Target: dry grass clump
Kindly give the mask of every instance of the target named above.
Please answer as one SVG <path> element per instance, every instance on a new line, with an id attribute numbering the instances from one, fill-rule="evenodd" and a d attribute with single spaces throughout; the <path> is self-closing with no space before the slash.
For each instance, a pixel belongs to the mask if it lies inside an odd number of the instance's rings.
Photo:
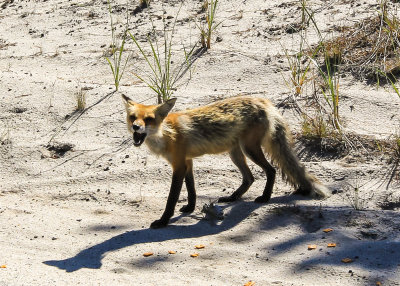
<path id="1" fill-rule="evenodd" d="M 75 93 L 76 105 L 76 110 L 81 111 L 85 109 L 86 107 L 86 93 L 82 88 L 77 92 Z"/>
<path id="2" fill-rule="evenodd" d="M 327 124 L 327 120 L 321 114 L 317 114 L 313 117 L 308 116 L 305 114 L 303 114 L 303 120 L 301 124 L 302 135 L 307 138 L 311 138 L 315 137 L 322 138 L 327 137 L 331 135 L 331 129 L 330 125 Z"/>
<path id="3" fill-rule="evenodd" d="M 284 78 L 285 82 L 291 90 L 293 95 L 292 97 L 298 110 L 303 117 L 302 128 L 303 135 L 306 137 L 315 137 L 322 138 L 335 135 L 343 136 L 342 124 L 339 114 L 340 97 L 339 84 L 341 72 L 340 65 L 341 67 L 340 57 L 333 61 L 328 53 L 325 45 L 326 41 L 320 30 L 314 17 L 314 12 L 307 5 L 307 1 L 303 0 L 299 0 L 300 10 L 301 11 L 300 38 L 298 49 L 295 54 L 291 54 L 284 48 L 286 58 L 288 62 L 290 73 L 289 77 Z M 307 37 L 308 29 L 310 25 L 317 33 L 319 37 L 319 44 L 310 49 Z M 312 115 L 297 104 L 296 98 L 302 95 L 308 96 L 311 95 L 311 100 L 305 105 L 316 114 Z M 320 55 L 324 55 L 322 63 L 316 58 Z M 307 92 L 308 86 L 311 87 L 312 93 Z"/>
<path id="4" fill-rule="evenodd" d="M 343 135 L 339 133 L 334 130 L 330 130 L 323 134 L 317 134 L 318 130 L 309 130 L 309 133 L 304 133 L 304 128 L 301 133 L 295 135 L 296 140 L 305 148 L 307 149 L 309 153 L 319 156 L 329 158 L 341 158 L 349 154 L 350 150 L 347 145 L 345 140 L 343 139 Z"/>
<path id="5" fill-rule="evenodd" d="M 400 74 L 400 21 L 395 14 L 388 11 L 388 5 L 386 1 L 381 4 L 380 14 L 375 17 L 367 19 L 353 26 L 339 28 L 340 35 L 332 40 L 325 42 L 325 51 L 333 61 L 340 59 L 342 70 L 351 72 L 355 78 L 362 80 L 366 79 L 375 82 L 386 78 L 382 74 L 387 75 L 393 79 Z"/>
<path id="6" fill-rule="evenodd" d="M 303 122 L 302 131 L 294 135 L 295 140 L 308 149 L 308 152 L 327 157 L 341 158 L 351 153 L 354 158 L 356 157 L 363 161 L 366 160 L 372 160 L 377 157 L 383 157 L 391 167 L 395 178 L 399 178 L 399 174 L 395 174 L 400 163 L 400 135 L 386 139 L 377 139 L 372 136 L 362 135 L 358 135 L 353 133 L 341 134 L 335 131 L 331 125 L 326 124 L 326 120 L 322 119 L 317 123 L 309 123 L 307 127 Z M 352 148 L 349 148 L 347 141 L 352 142 Z M 309 119 L 305 120 L 309 122 L 314 119 Z M 342 137 L 347 136 L 346 140 Z M 318 125 L 316 126 L 310 124 L 312 124 Z"/>
<path id="7" fill-rule="evenodd" d="M 301 6 L 303 27 L 307 27 L 306 23 L 312 24 L 311 26 L 317 33 L 319 37 L 319 43 L 309 48 L 305 48 L 307 43 L 307 29 L 301 31 L 301 38 L 298 52 L 293 55 L 285 54 L 289 64 L 291 75 L 285 82 L 290 86 L 295 98 L 303 93 L 307 95 L 306 86 L 310 84 L 312 88 L 311 101 L 305 106 L 312 109 L 316 115 L 311 115 L 303 109 L 299 109 L 303 117 L 302 126 L 302 133 L 305 138 L 321 140 L 328 137 L 345 140 L 348 146 L 354 146 L 354 144 L 345 133 L 339 111 L 341 99 L 340 82 L 341 76 L 348 71 L 357 79 L 380 83 L 389 83 L 400 98 L 400 91 L 396 84 L 396 77 L 400 76 L 400 20 L 395 9 L 390 10 L 390 5 L 387 0 L 381 0 L 377 16 L 365 20 L 353 26 L 338 28 L 339 35 L 329 40 L 321 32 L 314 18 L 314 13 L 304 0 L 298 0 Z"/>

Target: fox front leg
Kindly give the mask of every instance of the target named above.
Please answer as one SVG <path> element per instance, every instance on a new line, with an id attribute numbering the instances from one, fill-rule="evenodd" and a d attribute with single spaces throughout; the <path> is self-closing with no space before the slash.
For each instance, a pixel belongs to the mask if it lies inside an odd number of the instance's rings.
<path id="1" fill-rule="evenodd" d="M 193 172 L 193 163 L 191 159 L 186 161 L 186 168 L 185 183 L 188 194 L 188 204 L 184 206 L 180 209 L 180 211 L 186 213 L 190 213 L 194 211 L 196 203 L 196 195 L 194 179 Z"/>
<path id="2" fill-rule="evenodd" d="M 180 193 L 185 175 L 186 171 L 186 167 L 184 163 L 182 167 L 174 169 L 172 177 L 172 181 L 169 195 L 167 201 L 166 207 L 164 212 L 160 219 L 155 221 L 151 223 L 150 227 L 154 229 L 157 228 L 161 228 L 167 226 L 169 219 L 173 216 L 175 207 L 177 203 Z"/>

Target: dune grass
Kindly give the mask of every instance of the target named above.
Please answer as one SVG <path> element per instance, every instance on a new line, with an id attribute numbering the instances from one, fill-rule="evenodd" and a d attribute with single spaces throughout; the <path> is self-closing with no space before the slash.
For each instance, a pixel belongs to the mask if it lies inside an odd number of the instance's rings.
<path id="1" fill-rule="evenodd" d="M 86 95 L 87 95 L 85 91 L 81 88 L 75 93 L 76 105 L 76 110 L 81 111 L 83 111 L 86 107 Z"/>
<path id="2" fill-rule="evenodd" d="M 161 41 L 156 38 L 156 31 L 153 21 L 152 24 L 152 33 L 154 39 L 152 39 L 151 34 L 147 35 L 146 45 L 140 44 L 137 38 L 129 31 L 129 35 L 138 49 L 140 54 L 144 59 L 149 72 L 141 74 L 135 72 L 134 75 L 148 86 L 157 96 L 157 102 L 160 103 L 164 102 L 169 99 L 179 85 L 179 82 L 183 77 L 187 71 L 191 69 L 193 63 L 192 58 L 196 45 L 193 45 L 189 50 L 183 45 L 183 54 L 180 58 L 175 54 L 172 48 L 176 24 L 180 9 L 176 16 L 171 29 L 168 32 L 164 15 L 163 17 L 163 28 Z M 150 49 L 150 53 L 146 51 Z"/>
<path id="3" fill-rule="evenodd" d="M 124 73 L 126 67 L 130 58 L 129 54 L 123 62 L 124 49 L 127 37 L 129 25 L 129 14 L 127 9 L 126 21 L 123 34 L 121 40 L 116 34 L 116 26 L 113 19 L 112 13 L 112 9 L 111 5 L 110 0 L 108 0 L 108 9 L 110 17 L 111 34 L 112 40 L 111 49 L 110 54 L 111 52 L 111 60 L 108 56 L 106 59 L 109 65 L 113 75 L 115 90 L 118 91 L 121 79 Z"/>
<path id="4" fill-rule="evenodd" d="M 211 48 L 211 39 L 214 32 L 217 28 L 222 22 L 216 22 L 216 14 L 219 1 L 217 0 L 205 0 L 204 4 L 203 5 L 205 12 L 205 19 L 198 24 L 197 25 L 197 26 L 200 31 L 200 36 L 202 48 L 209 49 Z"/>

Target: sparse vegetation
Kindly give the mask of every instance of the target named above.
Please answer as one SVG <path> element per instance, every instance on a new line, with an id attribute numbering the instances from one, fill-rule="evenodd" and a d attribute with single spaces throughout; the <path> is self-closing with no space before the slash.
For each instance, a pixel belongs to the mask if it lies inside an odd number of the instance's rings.
<path id="1" fill-rule="evenodd" d="M 344 195 L 347 201 L 353 209 L 358 210 L 358 211 L 365 210 L 367 206 L 367 203 L 371 200 L 375 193 L 362 191 L 362 188 L 366 185 L 360 185 L 358 177 L 357 176 L 353 183 L 347 183 L 347 187 Z"/>
<path id="2" fill-rule="evenodd" d="M 302 128 L 302 134 L 307 138 L 314 138 L 312 137 L 323 138 L 329 136 L 330 132 L 328 130 L 329 127 L 327 125 L 321 114 L 317 114 L 315 115 L 316 116 L 310 117 L 305 114 L 303 114 L 303 118 L 301 126 Z"/>
<path id="3" fill-rule="evenodd" d="M 156 36 L 156 30 L 153 23 L 152 35 L 147 35 L 147 46 L 150 50 L 149 54 L 133 34 L 129 32 L 131 38 L 145 60 L 147 66 L 151 71 L 144 76 L 134 72 L 134 75 L 142 81 L 152 90 L 157 94 L 157 102 L 161 103 L 169 99 L 178 86 L 179 82 L 192 65 L 192 56 L 196 47 L 195 44 L 189 51 L 183 46 L 184 55 L 179 59 L 175 59 L 175 55 L 172 46 L 176 22 L 179 14 L 179 10 L 169 32 L 163 15 L 163 24 L 162 43 L 160 44 Z M 154 40 L 151 39 L 153 35 Z"/>
<path id="4" fill-rule="evenodd" d="M 293 87 L 292 91 L 293 97 L 303 119 L 302 124 L 302 129 L 303 135 L 309 138 L 314 137 L 322 138 L 334 135 L 335 132 L 341 134 L 342 132 L 342 126 L 339 114 L 340 95 L 339 90 L 339 81 L 340 53 L 329 51 L 326 48 L 325 41 L 314 18 L 314 12 L 309 9 L 305 0 L 300 0 L 299 2 L 301 13 L 301 22 L 298 28 L 300 35 L 299 45 L 298 49 L 294 55 L 289 55 L 285 48 L 285 56 L 289 65 L 290 74 L 289 79 L 285 79 L 286 84 Z M 301 96 L 307 96 L 311 94 L 303 94 L 304 90 L 307 85 L 311 86 L 310 90 L 312 91 L 311 97 L 308 97 L 308 102 L 306 106 L 314 111 L 311 112 L 299 107 L 297 103 L 296 97 Z M 307 41 L 307 29 L 311 23 L 319 38 L 319 42 L 314 48 L 309 48 Z M 324 54 L 324 61 L 320 64 L 316 58 L 320 53 Z"/>
<path id="5" fill-rule="evenodd" d="M 216 15 L 218 3 L 220 1 L 216 0 L 205 0 L 203 4 L 202 10 L 206 11 L 205 12 L 205 16 L 204 19 L 199 22 L 201 23 L 197 24 L 197 28 L 198 27 L 200 31 L 200 36 L 202 48 L 209 49 L 211 48 L 211 40 L 213 33 L 222 22 L 216 22 Z"/>
<path id="6" fill-rule="evenodd" d="M 379 72 L 382 76 L 383 77 L 389 82 L 393 90 L 399 97 L 400 99 L 400 91 L 396 84 L 396 81 L 392 73 L 389 77 L 388 74 L 383 72 L 384 71 L 379 71 Z M 379 86 L 379 81 L 378 83 Z M 378 79 L 379 80 L 379 76 Z"/>
<path id="7" fill-rule="evenodd" d="M 59 284 L 72 278 L 83 284 L 127 284 L 134 278 L 136 284 L 183 284 L 190 280 L 193 284 L 267 285 L 272 283 L 311 285 L 394 285 L 400 281 L 399 263 L 400 197 L 400 128 L 400 84 L 398 22 L 400 14 L 400 0 L 374 1 L 218 1 L 214 22 L 217 26 L 208 38 L 207 10 L 217 1 L 111 1 L 29 1 L 2 0 L 0 4 L 2 32 L 0 36 L 1 95 L 0 104 L 0 211 L 5 243 L 0 260 L 1 284 Z M 196 185 L 202 190 L 193 213 L 174 212 L 171 226 L 163 230 L 147 230 L 147 225 L 164 209 L 173 171 L 185 171 L 171 169 L 149 153 L 147 146 L 135 147 L 128 129 L 120 91 L 142 104 L 154 104 L 170 97 L 179 97 L 173 112 L 205 105 L 216 100 L 238 95 L 270 99 L 272 103 L 284 100 L 279 109 L 295 136 L 295 151 L 303 165 L 328 188 L 329 197 L 320 201 L 291 195 L 295 189 L 278 176 L 271 200 L 266 204 L 253 203 L 257 193 L 267 185 L 264 170 L 248 158 L 249 168 L 255 179 L 251 188 L 238 202 L 222 204 L 226 219 L 213 226 L 211 221 L 223 218 L 222 211 L 211 201 L 231 193 L 242 183 L 240 173 L 227 154 L 203 157 L 195 162 Z M 189 197 L 190 179 L 187 175 L 176 206 L 183 207 Z M 194 136 L 206 138 L 221 133 L 218 127 Z M 196 258 L 189 257 L 199 243 L 205 246 Z M 354 143 L 355 148 L 348 148 L 344 135 Z M 274 267 L 268 276 L 259 274 L 269 267 Z M 176 122 L 188 130 L 187 121 Z M 150 251 L 155 255 L 146 258 L 142 254 Z M 214 270 L 199 269 L 215 264 Z M 341 263 L 342 258 L 348 258 L 349 264 Z M 246 119 L 258 121 L 257 115 Z M 182 2 L 179 19 L 176 14 Z M 136 38 L 141 50 L 129 34 Z M 188 268 L 200 270 L 188 273 Z M 203 214 L 211 222 L 202 220 Z"/>
<path id="8" fill-rule="evenodd" d="M 124 28 L 121 39 L 117 36 L 116 31 L 116 26 L 113 19 L 112 14 L 112 9 L 111 5 L 110 0 L 108 0 L 108 9 L 110 17 L 110 21 L 112 41 L 109 52 L 111 59 L 106 55 L 106 59 L 111 69 L 113 75 L 115 88 L 118 92 L 120 82 L 123 75 L 130 56 L 127 56 L 123 62 L 124 47 L 126 42 L 129 24 L 129 13 L 127 12 L 126 18 L 126 22 Z"/>
<path id="9" fill-rule="evenodd" d="M 390 177 L 388 184 L 390 184 L 392 180 L 394 180 L 398 182 L 400 182 L 400 133 L 396 133 L 398 134 L 395 134 L 393 140 L 390 141 L 393 141 L 389 143 L 390 145 L 390 156 L 388 162 L 391 166 L 391 170 Z"/>
<path id="10" fill-rule="evenodd" d="M 283 47 L 288 64 L 289 65 L 290 75 L 289 79 L 284 79 L 286 83 L 289 87 L 293 87 L 294 95 L 297 96 L 302 94 L 303 88 L 311 79 L 309 76 L 310 66 L 310 61 L 306 58 L 305 49 L 307 34 L 307 29 L 308 23 L 306 10 L 306 0 L 300 0 L 301 10 L 302 11 L 301 18 L 301 22 L 298 28 L 300 35 L 300 37 L 298 49 L 294 55 L 289 55 L 287 49 Z"/>
<path id="11" fill-rule="evenodd" d="M 395 152 L 394 153 L 398 160 L 400 159 L 400 136 L 398 135 L 395 139 L 395 150 L 394 150 Z"/>
<path id="12" fill-rule="evenodd" d="M 302 45 L 300 43 L 300 48 L 298 52 L 294 55 L 289 55 L 288 51 L 284 47 L 285 54 L 289 67 L 290 72 L 290 76 L 287 80 L 284 76 L 285 84 L 291 89 L 295 96 L 301 95 L 304 87 L 310 79 L 308 73 L 310 70 L 310 61 L 304 62 L 304 58 L 303 49 Z"/>
<path id="13" fill-rule="evenodd" d="M 81 111 L 83 111 L 86 107 L 86 92 L 81 88 L 75 93 L 76 103 L 76 110 Z"/>
<path id="14" fill-rule="evenodd" d="M 339 133 L 345 141 L 351 145 L 344 132 L 340 116 L 340 78 L 342 72 L 350 72 L 357 78 L 361 79 L 366 78 L 370 79 L 375 78 L 378 82 L 383 79 L 391 85 L 396 94 L 400 97 L 400 93 L 396 83 L 396 76 L 400 71 L 400 55 L 399 51 L 400 43 L 400 22 L 394 12 L 390 12 L 388 0 L 381 0 L 378 15 L 374 18 L 365 20 L 354 26 L 350 27 L 337 28 L 340 35 L 330 40 L 326 40 L 322 34 L 314 18 L 314 12 L 308 7 L 305 0 L 298 0 L 301 8 L 301 22 L 297 30 L 300 34 L 299 48 L 295 54 L 289 55 L 285 48 L 285 56 L 289 65 L 290 75 L 285 81 L 292 91 L 293 97 L 298 108 L 296 96 L 308 96 L 307 109 L 299 109 L 303 119 L 302 126 L 303 135 L 307 137 L 321 137 L 332 136 L 336 137 L 335 132 Z M 311 25 L 316 32 L 319 38 L 318 44 L 306 50 L 307 45 L 307 28 Z M 305 87 L 310 83 L 313 94 L 303 94 Z"/>
<path id="15" fill-rule="evenodd" d="M 350 26 L 337 28 L 340 33 L 339 36 L 325 43 L 326 51 L 331 54 L 339 52 L 341 55 L 342 67 L 344 71 L 349 71 L 358 79 L 367 79 L 371 81 L 379 81 L 379 77 L 385 79 L 386 75 L 382 77 L 382 72 L 393 80 L 400 72 L 400 55 L 399 51 L 400 45 L 400 22 L 395 12 L 391 12 L 390 3 L 386 0 L 381 0 L 378 13 L 375 17 L 364 20 L 353 26 Z"/>
<path id="16" fill-rule="evenodd" d="M 339 72 L 339 68 L 340 62 L 333 61 L 326 52 L 325 57 L 325 67 L 323 67 L 317 63 L 314 59 L 311 59 L 318 71 L 323 81 L 323 85 L 321 87 L 321 91 L 328 106 L 331 111 L 329 115 L 332 119 L 332 124 L 337 131 L 341 132 L 341 124 L 339 114 L 339 78 L 340 80 Z"/>

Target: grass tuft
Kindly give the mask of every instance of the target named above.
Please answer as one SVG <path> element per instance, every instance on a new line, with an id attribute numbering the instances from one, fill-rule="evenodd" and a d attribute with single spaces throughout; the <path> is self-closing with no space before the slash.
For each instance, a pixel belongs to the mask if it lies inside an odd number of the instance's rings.
<path id="1" fill-rule="evenodd" d="M 147 46 L 145 47 L 141 45 L 135 36 L 130 31 L 129 34 L 144 59 L 150 71 L 145 76 L 134 73 L 135 76 L 142 81 L 153 91 L 157 94 L 157 102 L 160 103 L 164 102 L 170 98 L 179 85 L 179 82 L 188 70 L 190 70 L 193 63 L 192 59 L 196 46 L 195 44 L 190 50 L 187 50 L 185 46 L 183 47 L 184 55 L 181 59 L 176 60 L 173 53 L 172 46 L 176 23 L 179 15 L 179 10 L 176 16 L 170 31 L 167 30 L 167 25 L 163 14 L 163 33 L 161 44 L 157 39 L 156 35 L 157 35 L 153 21 L 152 23 L 153 29 L 151 34 L 147 35 Z M 154 35 L 155 40 L 151 40 L 151 35 Z M 146 52 L 145 48 L 149 49 L 150 53 Z"/>
<path id="2" fill-rule="evenodd" d="M 329 127 L 328 127 L 325 120 L 324 119 L 321 114 L 318 114 L 314 117 L 309 117 L 304 114 L 303 115 L 303 120 L 301 126 L 302 134 L 305 138 L 309 138 L 310 139 L 314 137 L 321 138 L 329 137 L 330 133 L 328 130 Z"/>
<path id="3" fill-rule="evenodd" d="M 211 47 L 211 41 L 212 35 L 213 33 L 222 22 L 217 23 L 215 19 L 216 17 L 217 8 L 219 0 L 205 0 L 202 7 L 202 12 L 204 9 L 205 13 L 205 17 L 204 20 L 199 23 L 201 24 L 197 24 L 197 26 L 200 31 L 200 38 L 202 47 L 206 49 L 210 49 Z"/>
<path id="4" fill-rule="evenodd" d="M 111 5 L 110 0 L 108 0 L 108 9 L 110 17 L 110 21 L 112 41 L 109 52 L 111 57 L 105 57 L 109 65 L 113 75 L 114 81 L 115 90 L 118 91 L 121 79 L 123 75 L 130 56 L 127 56 L 123 63 L 122 59 L 124 51 L 124 47 L 126 42 L 129 24 L 129 14 L 127 9 L 126 21 L 123 33 L 120 40 L 116 34 L 116 26 L 113 20 L 112 13 L 112 9 Z"/>
<path id="5" fill-rule="evenodd" d="M 86 107 L 86 92 L 81 88 L 78 92 L 77 91 L 75 95 L 76 101 L 76 110 L 81 111 L 83 111 Z"/>
<path id="6" fill-rule="evenodd" d="M 328 121 L 337 133 L 342 133 L 342 127 L 339 114 L 340 95 L 339 88 L 339 81 L 340 77 L 339 68 L 341 64 L 341 50 L 327 50 L 324 38 L 314 18 L 314 12 L 308 7 L 306 0 L 299 0 L 299 4 L 301 9 L 301 22 L 299 26 L 300 40 L 298 50 L 294 55 L 289 55 L 285 48 L 285 55 L 289 65 L 290 74 L 289 79 L 284 79 L 288 86 L 293 86 L 294 99 L 303 93 L 307 85 L 311 83 L 313 91 L 312 103 L 308 105 L 314 109 L 316 116 L 310 116 L 296 104 L 303 118 L 302 129 L 304 136 L 322 138 L 333 134 L 333 132 L 328 132 Z M 307 29 L 311 23 L 319 38 L 319 44 L 312 48 L 307 48 Z M 324 60 L 321 64 L 316 58 L 320 53 L 324 53 Z M 322 96 L 318 95 L 322 93 Z"/>
<path id="7" fill-rule="evenodd" d="M 345 198 L 349 204 L 354 210 L 361 211 L 366 210 L 368 204 L 372 199 L 374 195 L 374 193 L 370 191 L 363 191 L 365 184 L 361 186 L 358 178 L 357 176 L 353 183 L 347 182 L 346 192 L 345 193 Z"/>
<path id="8" fill-rule="evenodd" d="M 379 9 L 376 16 L 365 20 L 353 26 L 341 27 L 337 29 L 339 36 L 325 43 L 326 51 L 329 54 L 341 54 L 342 70 L 351 72 L 355 78 L 362 80 L 366 79 L 371 82 L 376 82 L 380 80 L 386 80 L 386 74 L 393 80 L 395 77 L 400 75 L 400 20 L 397 16 L 395 11 L 391 10 L 391 6 L 387 0 L 381 0 Z"/>

